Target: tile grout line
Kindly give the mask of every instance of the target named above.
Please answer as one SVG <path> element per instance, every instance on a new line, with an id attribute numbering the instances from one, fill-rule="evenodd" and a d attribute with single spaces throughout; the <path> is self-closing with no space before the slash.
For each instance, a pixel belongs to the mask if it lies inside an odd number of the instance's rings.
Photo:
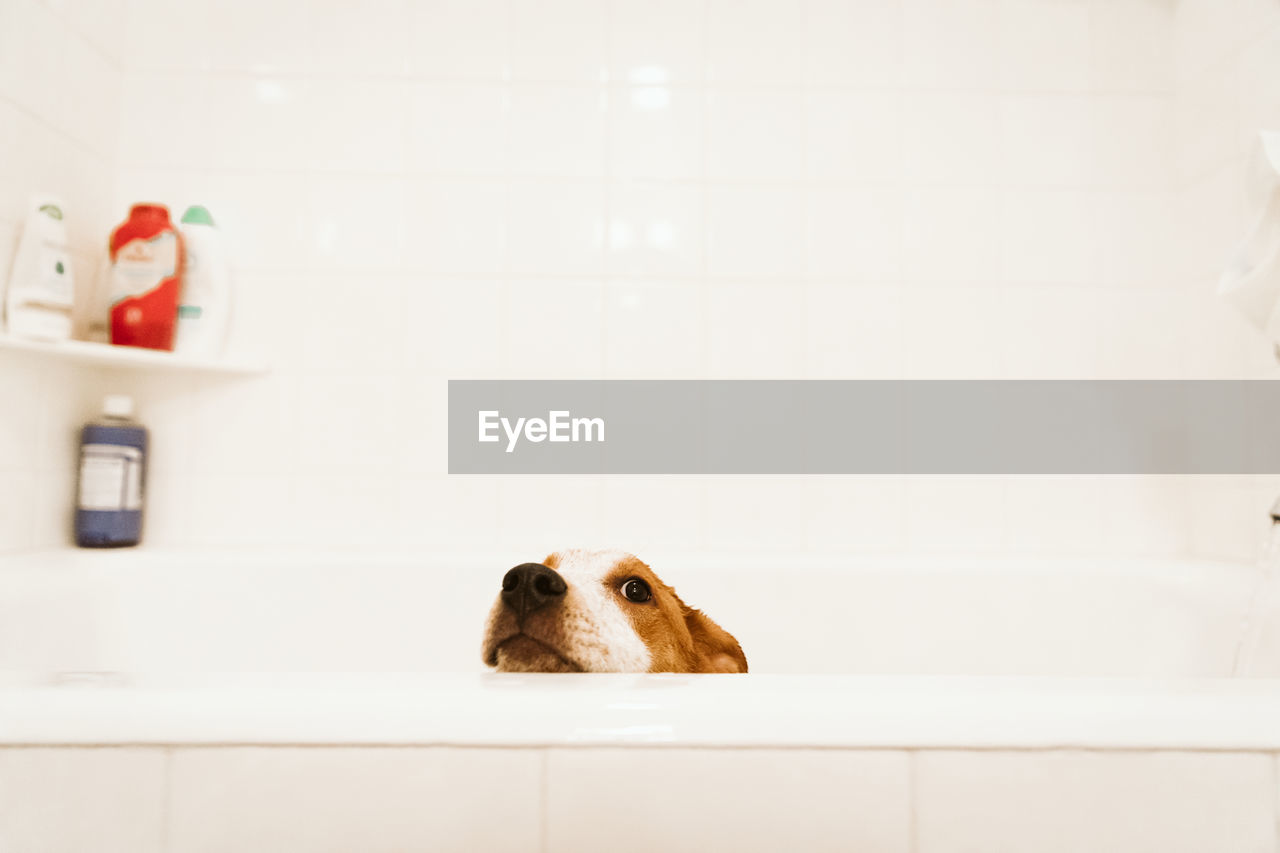
<path id="1" fill-rule="evenodd" d="M 172 767 L 175 748 L 171 746 L 167 746 L 162 749 L 163 763 L 162 777 L 163 781 L 161 811 L 161 852 L 170 853 L 172 846 Z"/>
<path id="2" fill-rule="evenodd" d="M 1272 784 L 1271 797 L 1273 813 L 1273 851 L 1280 853 L 1280 752 L 1271 753 L 1272 765 Z"/>
<path id="3" fill-rule="evenodd" d="M 908 806 L 908 852 L 913 853 L 919 853 L 918 787 L 918 759 L 920 751 L 916 749 L 907 750 L 908 770 L 907 786 Z"/>
<path id="4" fill-rule="evenodd" d="M 549 760 L 550 750 L 542 747 L 539 751 L 540 761 L 539 834 L 539 848 L 542 853 L 549 853 Z"/>

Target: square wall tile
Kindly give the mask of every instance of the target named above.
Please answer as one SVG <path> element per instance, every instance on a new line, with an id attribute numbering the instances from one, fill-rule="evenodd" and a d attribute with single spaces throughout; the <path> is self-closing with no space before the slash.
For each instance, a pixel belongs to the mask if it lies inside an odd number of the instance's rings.
<path id="1" fill-rule="evenodd" d="M 1000 159 L 1000 103 L 998 97 L 985 93 L 931 93 L 906 93 L 901 97 L 902 121 L 901 153 L 903 177 L 912 182 L 946 184 L 991 182 L 1004 167 Z"/>
<path id="2" fill-rule="evenodd" d="M 409 72 L 415 76 L 436 80 L 449 79 L 502 81 L 510 76 L 510 0 L 414 0 L 409 4 L 408 33 L 409 40 L 408 61 Z"/>
<path id="3" fill-rule="evenodd" d="M 900 288 L 894 285 L 815 284 L 810 286 L 806 295 L 806 379 L 897 379 L 903 376 L 903 310 Z"/>
<path id="4" fill-rule="evenodd" d="M 603 511 L 601 498 L 605 479 L 596 477 L 566 476 L 517 476 L 502 479 L 499 483 L 498 511 L 500 543 L 530 554 L 530 559 L 538 559 L 551 552 L 569 547 L 606 547 L 602 521 Z"/>
<path id="5" fill-rule="evenodd" d="M 753 477 L 706 477 L 706 546 L 714 553 L 729 554 L 747 551 L 792 552 L 800 547 L 806 536 L 810 519 L 810 501 L 815 480 L 808 478 L 777 476 L 757 476 Z"/>
<path id="6" fill-rule="evenodd" d="M 537 279 L 523 279 L 510 282 L 506 299 L 506 315 L 503 320 L 504 336 L 504 376 L 515 378 L 571 379 L 600 378 L 603 370 L 603 286 L 592 279 L 556 281 Z"/>
<path id="7" fill-rule="evenodd" d="M 711 276 L 794 276 L 804 273 L 805 255 L 805 196 L 800 189 L 780 186 L 713 186 L 707 190 L 708 241 L 708 270 Z"/>
<path id="8" fill-rule="evenodd" d="M 805 54 L 807 62 L 807 82 L 814 86 L 851 86 L 871 88 L 894 87 L 902 80 L 902 10 L 900 0 L 861 0 L 855 3 L 844 0 L 806 0 L 804 7 L 806 30 Z"/>
<path id="9" fill-rule="evenodd" d="M 824 477 L 805 484 L 811 495 L 811 512 L 807 526 L 809 547 L 818 552 L 870 551 L 888 551 L 902 548 L 905 544 L 905 518 L 907 512 L 915 510 L 907 505 L 907 481 L 899 477 Z"/>
<path id="10" fill-rule="evenodd" d="M 123 50 L 132 69 L 202 71 L 209 67 L 211 45 L 209 19 L 213 5 L 207 0 L 193 0 L 179 4 L 168 3 L 163 0 L 127 0 Z"/>
<path id="11" fill-rule="evenodd" d="M 632 182 L 610 184 L 609 189 L 609 226 L 607 266 L 611 273 L 637 274 L 659 276 L 697 276 L 702 272 L 704 253 L 704 190 L 695 186 Z"/>
<path id="12" fill-rule="evenodd" d="M 405 219 L 408 194 L 402 180 L 392 177 L 336 174 L 310 177 L 308 197 L 310 260 L 317 266 L 360 272 L 397 270 L 402 264 L 406 246 Z"/>
<path id="13" fill-rule="evenodd" d="M 404 347 L 403 368 L 412 375 L 457 378 L 494 378 L 499 376 L 503 365 L 506 313 L 502 307 L 507 295 L 506 285 L 500 280 L 481 278 L 432 278 L 410 279 L 405 286 L 403 314 L 400 318 Z"/>
<path id="14" fill-rule="evenodd" d="M 170 848 L 173 853 L 261 849 L 317 853 L 348 851 L 457 850 L 527 850 L 540 831 L 538 787 L 541 783 L 542 757 L 533 750 L 421 748 L 194 748 L 177 750 L 172 758 Z M 494 820 L 495 803 L 501 803 L 501 820 Z"/>
<path id="15" fill-rule="evenodd" d="M 253 0 L 226 0 L 217 4 L 209 3 L 204 33 L 205 42 L 208 46 L 210 65 L 214 70 L 268 72 L 294 72 L 317 69 L 322 57 L 314 48 L 312 22 L 307 11 L 310 4 L 301 0 L 281 0 L 267 5 Z"/>
<path id="16" fill-rule="evenodd" d="M 1097 291 L 1076 285 L 1038 285 L 1023 283 L 1010 285 L 1002 292 L 1001 319 L 997 332 L 1003 355 L 1003 374 L 1010 379 L 1080 379 L 1096 376 L 1101 355 L 1101 342 L 1105 334 L 1105 321 L 1099 316 Z"/>
<path id="17" fill-rule="evenodd" d="M 251 87 L 246 94 L 244 84 L 229 85 L 219 81 L 211 92 L 211 83 L 204 76 L 135 72 L 122 75 L 118 148 L 120 165 L 146 168 L 173 167 L 202 170 L 210 166 L 219 130 L 208 126 L 207 117 L 212 111 L 229 119 L 242 116 L 252 92 Z M 255 139 L 256 127 L 241 129 L 241 138 Z M 218 158 L 238 156 L 226 152 L 218 145 Z M 253 118 L 265 122 L 268 117 L 259 115 Z M 236 95 L 240 96 L 238 102 L 232 102 Z"/>
<path id="18" fill-rule="evenodd" d="M 1178 244 L 1178 207 L 1174 193 L 1164 190 L 1143 191 L 1100 192 L 1090 207 L 1094 233 L 1089 241 L 1097 250 L 1097 278 L 1100 283 L 1129 287 L 1172 288 L 1183 283 L 1183 254 L 1170 248 Z"/>
<path id="19" fill-rule="evenodd" d="M 519 175 L 586 177 L 603 176 L 605 167 L 605 140 L 607 125 L 607 90 L 602 87 L 588 86 L 574 87 L 545 85 L 517 85 L 510 90 L 510 131 L 509 154 L 512 171 Z"/>
<path id="20" fill-rule="evenodd" d="M 1097 295 L 1101 315 L 1099 343 L 1101 348 L 1095 378 L 1134 379 L 1174 379 L 1183 375 L 1187 354 L 1184 343 L 1189 319 L 1186 308 L 1187 296 L 1175 290 L 1154 291 L 1112 289 L 1099 291 Z"/>
<path id="21" fill-rule="evenodd" d="M 403 480 L 402 473 L 418 475 L 415 479 L 420 480 L 427 476 L 442 476 L 448 471 L 448 387 L 453 375 L 445 372 L 431 373 L 420 370 L 410 370 L 401 376 L 402 394 L 398 426 L 401 466 L 396 478 Z M 481 377 L 490 378 L 499 374 L 495 371 Z M 466 378 L 468 374 L 460 371 L 456 378 Z M 402 500 L 406 493 L 401 489 Z"/>
<path id="22" fill-rule="evenodd" d="M 902 244 L 902 194 L 888 189 L 851 187 L 814 187 L 807 192 L 808 256 L 808 273 L 816 277 L 843 277 L 865 281 L 892 279 L 900 273 Z"/>
<path id="23" fill-rule="evenodd" d="M 768 851 L 790 848 L 812 851 L 874 850 L 878 853 L 904 853 L 909 850 L 908 783 L 907 756 L 899 752 L 659 749 L 655 750 L 581 749 L 548 752 L 548 847 L 553 850 L 585 850 L 646 851 L 668 849 Z M 618 827 L 618 809 L 639 803 L 649 818 Z"/>
<path id="24" fill-rule="evenodd" d="M 282 513 L 281 536 L 289 545 L 300 546 L 321 541 L 332 547 L 367 548 L 383 548 L 396 541 L 400 520 L 398 478 L 385 473 L 385 467 L 371 466 L 376 472 L 368 475 L 353 467 L 343 473 L 345 459 L 332 470 L 299 474 L 292 479 L 292 500 Z M 395 452 L 395 469 L 403 470 L 399 452 Z M 289 665 L 276 664 L 282 669 L 291 669 Z"/>
<path id="25" fill-rule="evenodd" d="M 57 374 L 46 364 L 41 364 L 36 357 L 20 358 L 6 360 L 5 369 L 0 371 L 0 393 L 3 399 L 15 402 L 13 406 L 0 421 L 0 471 L 30 467 L 32 448 L 37 448 L 44 437 L 41 432 L 44 422 L 49 383 Z"/>
<path id="26" fill-rule="evenodd" d="M 406 163 L 406 104 L 409 88 L 401 81 L 342 79 L 335 81 L 315 81 L 309 91 L 308 146 L 298 150 L 307 152 L 307 161 L 312 169 L 355 172 L 403 173 Z"/>
<path id="27" fill-rule="evenodd" d="M 1187 477 L 1108 477 L 1100 483 L 1099 504 L 1103 511 L 1102 542 L 1105 551 L 1114 554 L 1172 555 L 1186 550 L 1191 533 L 1185 522 L 1188 505 Z"/>
<path id="28" fill-rule="evenodd" d="M 233 475 L 206 474 L 193 482 L 187 480 L 174 489 L 174 501 L 189 509 L 181 517 L 158 519 L 155 515 L 155 502 L 148 509 L 148 543 L 154 543 L 157 536 L 172 537 L 172 544 L 223 547 L 230 543 L 240 546 L 279 546 L 297 543 L 300 535 L 291 527 L 296 517 L 281 509 L 293 506 L 295 477 L 291 475 L 237 473 Z M 165 513 L 181 512 L 181 507 L 164 506 Z M 180 524 L 186 524 L 190 532 L 173 529 Z"/>
<path id="29" fill-rule="evenodd" d="M 1174 99 L 1167 95 L 1133 95 L 1129 96 L 1095 96 L 1092 100 L 1092 151 L 1091 180 L 1102 186 L 1114 189 L 1133 187 L 1168 189 L 1173 187 L 1176 147 L 1174 133 Z"/>
<path id="30" fill-rule="evenodd" d="M 998 477 L 911 477 L 906 480 L 906 502 L 910 508 L 906 520 L 908 543 L 916 550 L 965 551 L 993 551 L 1002 549 L 1005 540 L 1006 514 L 1005 479 Z"/>
<path id="31" fill-rule="evenodd" d="M 736 83 L 800 83 L 805 71 L 805 18 L 791 5 L 770 0 L 707 0 L 707 44 L 708 78 L 711 82 Z"/>
<path id="32" fill-rule="evenodd" d="M 28 550 L 38 545 L 33 539 L 38 507 L 32 497 L 38 493 L 40 475 L 34 471 L 0 469 L 0 483 L 3 487 L 0 491 L 0 554 Z"/>
<path id="33" fill-rule="evenodd" d="M 327 370 L 370 373 L 395 369 L 402 364 L 402 319 L 404 315 L 404 287 L 400 276 L 359 276 L 359 298 L 351 299 L 353 286 L 351 276 L 314 275 L 291 277 L 290 290 L 297 306 L 291 313 L 295 323 L 289 349 L 298 356 L 290 365 L 303 370 Z M 259 413 L 255 407 L 245 407 Z"/>
<path id="34" fill-rule="evenodd" d="M 1090 180 L 1091 143 L 1093 139 L 1091 102 L 1087 97 L 1070 95 L 1011 95 L 1002 99 L 1000 124 L 1001 142 L 998 150 L 1002 174 L 1009 183 L 1031 186 L 1078 186 Z"/>
<path id="35" fill-rule="evenodd" d="M 508 188 L 505 181 L 493 179 L 428 178 L 404 180 L 405 226 L 405 266 L 411 269 L 440 273 L 499 273 L 507 266 Z"/>
<path id="36" fill-rule="evenodd" d="M 233 273 L 248 269 L 269 270 L 293 270 L 315 266 L 312 227 L 314 213 L 307 201 L 313 184 L 300 175 L 271 173 L 267 174 L 222 174 L 208 182 L 206 204 L 216 217 L 224 238 Z M 329 242 L 336 240 L 336 233 L 330 228 Z"/>
<path id="37" fill-rule="evenodd" d="M 1175 103 L 1175 138 L 1177 142 L 1176 163 L 1179 178 L 1184 182 L 1201 178 L 1241 152 L 1241 139 L 1237 128 L 1239 105 L 1241 94 L 1236 64 L 1232 63 L 1221 67 L 1217 66 L 1178 88 Z"/>
<path id="38" fill-rule="evenodd" d="M 1168 91 L 1173 88 L 1174 56 L 1174 26 L 1175 9 L 1174 5 L 1143 0 L 1104 0 L 1092 3 L 1090 11 L 1090 27 L 1091 47 L 1090 68 L 1092 85 L 1096 89 L 1106 91 Z"/>
<path id="39" fill-rule="evenodd" d="M 1000 35 L 999 0 L 902 0 L 904 81 L 910 86 L 924 88 L 993 89 L 999 80 Z"/>
<path id="40" fill-rule="evenodd" d="M 806 146 L 805 158 L 808 178 L 812 180 L 853 180 L 873 182 L 892 182 L 902 177 L 902 98 L 892 94 L 843 91 L 810 91 L 805 94 Z"/>
<path id="41" fill-rule="evenodd" d="M 1022 753 L 927 751 L 917 755 L 916 778 L 918 841 L 921 853 L 946 853 L 956 851 L 1065 853 L 1086 850 L 1121 850 L 1137 853 L 1196 853 L 1229 850 L 1239 853 L 1268 853 L 1275 849 L 1275 782 L 1272 756 L 1260 753 L 1090 752 L 1051 751 Z"/>
<path id="42" fill-rule="evenodd" d="M 1004 279 L 1008 281 L 1090 284 L 1094 279 L 1096 271 L 1095 224 L 1100 195 L 1070 190 L 1011 190 L 1004 193 L 1001 226 L 1002 263 Z"/>
<path id="43" fill-rule="evenodd" d="M 705 78 L 705 54 L 703 49 L 705 26 L 705 5 L 703 0 L 613 0 L 610 19 L 611 80 L 635 84 L 660 85 L 671 82 L 686 83 L 700 83 Z"/>
<path id="44" fill-rule="evenodd" d="M 1004 239 L 1002 228 L 1003 197 L 999 190 L 976 187 L 940 187 L 907 191 L 902 196 L 902 275 L 909 281 L 993 283 L 1001 279 L 1002 267 L 1001 258 Z"/>
<path id="45" fill-rule="evenodd" d="M 607 54 L 607 3 L 588 0 L 511 0 L 509 7 L 510 23 L 510 66 L 512 78 L 516 80 L 554 81 L 584 83 L 598 83 L 607 81 L 609 58 Z"/>
<path id="46" fill-rule="evenodd" d="M 705 376 L 705 331 L 707 327 L 704 287 L 697 281 L 640 281 L 610 281 L 605 292 L 604 352 L 606 378 L 670 378 L 693 379 Z"/>
<path id="47" fill-rule="evenodd" d="M 604 517 L 601 522 L 605 540 L 642 558 L 654 548 L 669 547 L 691 549 L 701 544 L 705 521 L 705 488 L 700 477 L 658 477 L 605 478 L 602 489 Z"/>
<path id="48" fill-rule="evenodd" d="M 507 233 L 510 268 L 513 272 L 558 275 L 581 275 L 601 272 L 603 268 L 606 227 L 605 187 L 596 181 L 569 182 L 530 179 L 513 181 L 509 188 L 508 228 Z"/>
<path id="49" fill-rule="evenodd" d="M 1245 150 L 1252 152 L 1259 143 L 1257 133 L 1259 129 L 1280 127 L 1280 25 L 1273 25 L 1268 34 L 1246 50 L 1239 63 L 1240 96 L 1238 106 L 1238 117 Z M 1280 15 L 1273 4 L 1266 2 L 1274 21 L 1280 21 Z"/>
<path id="50" fill-rule="evenodd" d="M 799 92 L 766 90 L 734 91 L 717 90 L 709 93 L 707 117 L 707 175 L 714 179 L 732 178 L 754 180 L 783 179 L 801 177 L 805 172 L 805 100 Z"/>
<path id="51" fill-rule="evenodd" d="M 295 459 L 296 470 L 317 473 L 340 472 L 360 475 L 371 469 L 382 471 L 390 470 L 396 461 L 395 425 L 400 401 L 399 387 L 393 375 L 371 373 L 309 373 L 297 377 L 295 421 L 297 425 Z"/>
<path id="52" fill-rule="evenodd" d="M 509 96 L 504 86 L 490 84 L 416 83 L 408 86 L 408 147 L 406 157 L 409 170 L 437 175 L 499 175 L 508 172 L 510 139 Z"/>
<path id="53" fill-rule="evenodd" d="M 1024 2 L 1013 0 L 1002 4 L 1000 12 L 1000 78 L 1003 89 L 1018 91 L 1082 91 L 1088 88 L 1090 77 L 1091 19 L 1089 2 Z"/>
<path id="54" fill-rule="evenodd" d="M 800 284 L 736 282 L 715 283 L 708 288 L 707 317 L 709 328 L 707 335 L 709 372 L 713 378 L 793 379 L 800 377 L 804 364 L 805 288 Z"/>
<path id="55" fill-rule="evenodd" d="M 99 853 L 161 853 L 164 849 L 165 755 L 162 749 L 122 748 L 0 748 L 0 803 L 0 850 L 76 853 L 89 850 Z"/>
<path id="56" fill-rule="evenodd" d="M 200 388 L 199 393 L 187 399 L 193 421 L 190 435 L 199 436 L 198 441 L 183 441 L 180 434 L 167 437 L 191 452 L 190 467 L 201 473 L 227 473 L 241 468 L 261 473 L 288 474 L 299 461 L 295 451 L 299 429 L 295 419 L 298 384 L 296 375 L 274 373 L 237 382 L 211 383 Z"/>
<path id="57" fill-rule="evenodd" d="M 311 47 L 317 55 L 312 68 L 324 72 L 340 72 L 354 77 L 395 75 L 404 74 L 408 67 L 410 44 L 408 29 L 409 13 L 416 0 L 364 0 L 356 4 L 343 0 L 312 0 L 306 4 L 311 34 Z"/>
<path id="58" fill-rule="evenodd" d="M 434 546 L 473 548 L 477 541 L 497 542 L 502 540 L 499 497 L 501 484 L 496 478 L 450 476 L 439 474 L 433 477 L 411 476 L 399 478 L 399 541 L 407 548 Z M 440 471 L 444 470 L 447 451 L 442 446 L 438 451 L 441 459 Z M 545 555 L 534 555 L 533 560 Z"/>
<path id="59" fill-rule="evenodd" d="M 1005 480 L 1007 531 L 1007 546 L 1011 551 L 1048 553 L 1088 553 L 1101 551 L 1103 518 L 1102 485 L 1099 478 L 1083 477 L 1018 477 Z"/>
<path id="60" fill-rule="evenodd" d="M 1000 343 L 1002 323 L 999 308 L 1003 291 L 996 287 L 960 287 L 948 286 L 912 286 L 904 288 L 902 294 L 903 349 L 905 354 L 904 377 L 912 379 L 997 379 L 1003 376 L 1002 348 Z"/>
<path id="61" fill-rule="evenodd" d="M 704 91 L 696 88 L 677 88 L 660 85 L 613 87 L 610 102 L 610 173 L 618 177 L 693 178 L 703 175 L 703 157 L 706 98 Z"/>

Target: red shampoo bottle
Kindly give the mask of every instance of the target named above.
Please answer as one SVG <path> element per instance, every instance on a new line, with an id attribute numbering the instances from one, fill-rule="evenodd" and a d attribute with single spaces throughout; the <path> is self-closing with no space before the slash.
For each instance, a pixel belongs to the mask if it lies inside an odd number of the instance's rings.
<path id="1" fill-rule="evenodd" d="M 110 243 L 111 340 L 113 344 L 172 351 L 184 260 L 184 250 L 181 235 L 171 222 L 167 208 L 158 204 L 137 204 L 131 208 L 129 218 L 112 232 Z"/>

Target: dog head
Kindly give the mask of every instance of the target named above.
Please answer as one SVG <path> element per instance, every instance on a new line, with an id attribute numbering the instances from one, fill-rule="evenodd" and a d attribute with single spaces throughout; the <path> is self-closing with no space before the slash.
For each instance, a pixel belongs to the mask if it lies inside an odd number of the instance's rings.
<path id="1" fill-rule="evenodd" d="M 624 552 L 572 550 L 550 554 L 542 563 L 526 563 L 509 570 L 503 578 L 502 589 L 490 612 L 481 654 L 485 664 L 507 672 L 629 672 L 746 673 L 748 664 L 737 641 L 708 617 L 687 605 L 641 560 Z"/>

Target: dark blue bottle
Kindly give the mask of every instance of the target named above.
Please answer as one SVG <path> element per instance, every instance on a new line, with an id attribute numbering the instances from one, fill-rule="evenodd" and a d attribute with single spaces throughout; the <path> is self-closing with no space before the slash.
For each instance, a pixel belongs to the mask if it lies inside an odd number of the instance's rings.
<path id="1" fill-rule="evenodd" d="M 108 396 L 104 402 L 102 419 L 84 425 L 81 433 L 79 483 L 75 522 L 76 544 L 82 547 L 121 547 L 138 545 L 141 535 L 146 470 L 147 436 L 146 429 L 132 420 L 133 406 L 131 398 L 124 396 Z"/>

